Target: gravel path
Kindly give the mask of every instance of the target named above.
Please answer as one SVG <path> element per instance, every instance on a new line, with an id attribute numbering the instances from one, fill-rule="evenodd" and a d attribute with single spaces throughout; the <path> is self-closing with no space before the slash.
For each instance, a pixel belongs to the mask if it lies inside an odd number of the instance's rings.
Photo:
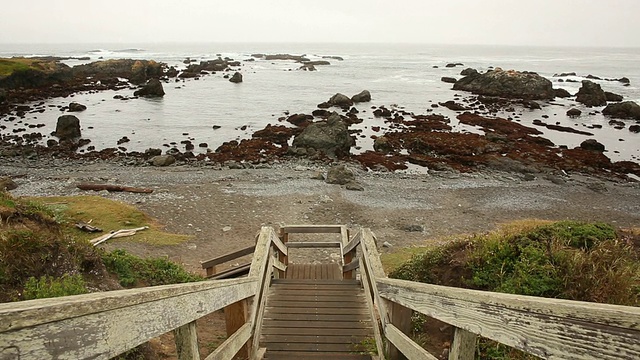
<path id="1" fill-rule="evenodd" d="M 353 166 L 358 181 L 364 185 L 365 191 L 351 191 L 310 178 L 317 170 L 327 170 L 323 165 L 305 162 L 286 162 L 255 169 L 232 170 L 209 166 L 129 167 L 107 162 L 85 163 L 61 162 L 54 167 L 49 163 L 11 163 L 0 165 L 0 175 L 11 175 L 20 187 L 11 192 L 17 196 L 77 195 L 88 193 L 75 188 L 79 182 L 94 182 L 153 188 L 153 194 L 114 193 L 100 192 L 101 196 L 133 204 L 165 224 L 168 231 L 193 235 L 194 240 L 175 246 L 153 246 L 120 240 L 117 245 L 140 255 L 166 255 L 185 264 L 191 270 L 200 271 L 199 261 L 250 245 L 260 226 L 284 224 L 341 224 L 370 227 L 381 241 L 388 241 L 393 246 L 382 251 L 423 243 L 427 240 L 454 234 L 488 231 L 502 222 L 526 218 L 592 220 L 606 221 L 625 227 L 640 226 L 640 183 L 615 182 L 577 175 L 558 177 L 541 177 L 525 182 L 521 175 L 495 172 L 467 174 L 449 173 L 382 173 L 364 172 Z"/>

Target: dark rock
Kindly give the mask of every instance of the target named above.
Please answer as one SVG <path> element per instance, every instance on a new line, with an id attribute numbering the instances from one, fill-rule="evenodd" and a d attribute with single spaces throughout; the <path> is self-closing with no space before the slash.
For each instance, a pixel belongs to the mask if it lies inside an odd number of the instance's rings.
<path id="1" fill-rule="evenodd" d="M 349 182 L 345 184 L 345 186 L 346 190 L 357 191 L 364 191 L 364 188 L 359 182 L 355 181 L 349 181 Z"/>
<path id="2" fill-rule="evenodd" d="M 623 102 L 611 104 L 603 109 L 602 114 L 610 116 L 614 118 L 627 119 L 631 119 L 640 120 L 640 106 L 636 102 L 630 101 L 625 101 Z"/>
<path id="3" fill-rule="evenodd" d="M 117 144 L 120 145 L 127 142 L 130 142 L 130 139 L 126 136 L 123 137 L 117 141 Z"/>
<path id="4" fill-rule="evenodd" d="M 640 125 L 632 125 L 629 127 L 629 131 L 635 133 L 640 133 Z"/>
<path id="5" fill-rule="evenodd" d="M 235 83 L 239 83 L 243 82 L 243 77 L 241 73 L 237 72 L 235 72 L 233 76 L 229 79 L 230 82 Z"/>
<path id="6" fill-rule="evenodd" d="M 332 64 L 328 61 L 324 60 L 317 60 L 315 61 L 305 61 L 304 63 L 305 65 L 314 66 L 327 66 Z"/>
<path id="7" fill-rule="evenodd" d="M 465 76 L 470 76 L 477 75 L 479 74 L 477 70 L 472 68 L 467 68 L 463 70 L 462 70 L 460 74 L 460 75 Z"/>
<path id="8" fill-rule="evenodd" d="M 71 112 L 78 112 L 86 110 L 87 108 L 85 105 L 74 102 L 71 102 L 68 107 L 68 111 Z"/>
<path id="9" fill-rule="evenodd" d="M 453 68 L 457 66 L 464 66 L 464 64 L 460 63 L 447 63 L 445 67 L 449 68 Z"/>
<path id="10" fill-rule="evenodd" d="M 0 176 L 0 191 L 12 190 L 17 188 L 18 186 L 10 177 L 6 176 L 2 176 L 1 178 Z"/>
<path id="11" fill-rule="evenodd" d="M 6 101 L 7 91 L 5 89 L 1 88 L 0 89 L 0 104 L 4 103 Z"/>
<path id="12" fill-rule="evenodd" d="M 563 98 L 567 98 L 572 96 L 568 91 L 564 89 L 558 88 L 559 89 L 554 89 L 554 93 L 555 97 Z"/>
<path id="13" fill-rule="evenodd" d="M 576 76 L 578 75 L 574 72 L 569 72 L 571 73 L 564 73 L 558 74 L 554 74 L 553 77 L 563 77 L 572 76 Z"/>
<path id="14" fill-rule="evenodd" d="M 583 80 L 582 85 L 579 91 L 576 96 L 576 101 L 581 103 L 589 107 L 599 106 L 603 106 L 607 104 L 606 96 L 600 85 L 591 81 L 587 80 Z"/>
<path id="15" fill-rule="evenodd" d="M 601 80 L 603 79 L 599 77 L 590 74 L 585 77 L 588 79 L 597 80 Z"/>
<path id="16" fill-rule="evenodd" d="M 312 111 L 312 115 L 315 117 L 322 117 L 324 118 L 329 116 L 330 114 L 330 112 L 326 110 L 322 109 L 317 109 Z"/>
<path id="17" fill-rule="evenodd" d="M 218 125 L 214 125 L 212 126 L 213 130 L 216 130 L 221 128 L 222 127 Z"/>
<path id="18" fill-rule="evenodd" d="M 328 103 L 332 106 L 344 107 L 347 108 L 353 106 L 354 101 L 345 95 L 340 93 L 337 93 L 329 99 Z"/>
<path id="19" fill-rule="evenodd" d="M 605 150 L 605 146 L 594 139 L 589 139 L 584 141 L 580 144 L 580 148 L 591 151 L 602 152 L 606 151 Z"/>
<path id="20" fill-rule="evenodd" d="M 300 114 L 294 114 L 290 116 L 289 116 L 286 121 L 294 125 L 301 127 L 305 127 L 309 125 L 313 120 L 314 117 L 312 115 Z"/>
<path id="21" fill-rule="evenodd" d="M 621 77 L 623 78 L 617 79 L 617 81 L 622 83 L 625 84 L 630 84 L 630 82 L 629 78 L 625 77 Z"/>
<path id="22" fill-rule="evenodd" d="M 134 96 L 151 97 L 164 97 L 165 93 L 161 82 L 157 79 L 151 79 L 140 89 L 134 92 Z"/>
<path id="23" fill-rule="evenodd" d="M 298 68 L 298 70 L 309 71 L 317 71 L 317 70 L 313 64 L 310 64 L 306 63 L 304 64 Z"/>
<path id="24" fill-rule="evenodd" d="M 166 166 L 168 166 L 172 164 L 176 161 L 175 157 L 172 155 L 158 155 L 160 156 L 156 156 L 151 159 L 151 163 L 155 166 L 161 167 Z"/>
<path id="25" fill-rule="evenodd" d="M 494 96 L 509 98 L 537 99 L 553 99 L 555 96 L 551 81 L 535 73 L 511 71 L 504 71 L 498 67 L 495 70 L 482 74 L 474 74 L 466 76 L 456 82 L 453 87 L 454 90 L 458 90 L 469 91 L 475 94 Z"/>
<path id="26" fill-rule="evenodd" d="M 326 183 L 333 184 L 344 185 L 350 182 L 355 180 L 355 175 L 351 170 L 347 169 L 345 165 L 335 165 L 330 168 L 327 173 L 326 179 Z"/>
<path id="27" fill-rule="evenodd" d="M 442 77 L 441 80 L 442 82 L 449 83 L 454 83 L 458 80 L 452 77 Z"/>
<path id="28" fill-rule="evenodd" d="M 292 146 L 298 148 L 313 149 L 333 158 L 338 156 L 347 155 L 350 151 L 351 146 L 355 145 L 355 142 L 349 133 L 346 124 L 341 120 L 340 115 L 334 112 L 326 121 L 316 122 L 306 127 L 299 135 L 295 136 Z"/>
<path id="29" fill-rule="evenodd" d="M 363 90 L 363 91 L 351 97 L 351 101 L 352 101 L 355 103 L 367 102 L 371 101 L 371 95 L 369 91 L 367 90 Z"/>
<path id="30" fill-rule="evenodd" d="M 389 138 L 388 138 L 384 136 L 381 136 L 374 139 L 373 146 L 374 151 L 384 153 L 386 154 L 394 151 L 394 147 L 393 146 L 390 142 Z"/>
<path id="31" fill-rule="evenodd" d="M 80 123 L 79 119 L 73 115 L 63 115 L 58 118 L 56 126 L 55 135 L 57 137 L 61 140 L 69 140 L 81 137 Z"/>
<path id="32" fill-rule="evenodd" d="M 573 109 L 568 110 L 566 114 L 571 117 L 579 117 L 581 114 L 582 113 L 581 110 L 575 108 L 571 108 Z"/>
<path id="33" fill-rule="evenodd" d="M 53 147 L 59 144 L 58 143 L 56 140 L 52 139 L 48 139 L 46 143 L 47 145 L 47 147 Z"/>
<path id="34" fill-rule="evenodd" d="M 410 225 L 405 225 L 403 228 L 404 231 L 409 232 L 422 232 L 424 231 L 424 227 L 422 225 L 414 224 L 408 224 Z"/>
<path id="35" fill-rule="evenodd" d="M 203 148 L 208 148 L 208 143 L 199 143 L 198 147 Z"/>
<path id="36" fill-rule="evenodd" d="M 342 57 L 338 56 L 322 56 L 323 59 L 335 59 L 333 60 L 343 61 L 344 59 Z"/>
<path id="37" fill-rule="evenodd" d="M 178 71 L 175 67 L 171 66 L 166 72 L 166 76 L 170 78 L 174 78 L 178 76 Z"/>
<path id="38" fill-rule="evenodd" d="M 158 156 L 162 154 L 162 150 L 161 149 L 153 148 L 148 148 L 144 153 L 146 158 L 150 158 L 156 156 Z"/>
<path id="39" fill-rule="evenodd" d="M 440 106 L 443 106 L 451 110 L 456 111 L 462 111 L 469 110 L 469 109 L 462 105 L 451 100 L 443 103 L 439 103 Z"/>
<path id="40" fill-rule="evenodd" d="M 392 114 L 390 110 L 386 108 L 381 106 L 373 111 L 374 116 L 379 117 L 389 118 Z"/>
<path id="41" fill-rule="evenodd" d="M 623 96 L 621 95 L 606 91 L 605 92 L 605 96 L 607 101 L 610 102 L 619 102 L 623 101 Z"/>
<path id="42" fill-rule="evenodd" d="M 279 54 L 275 54 L 271 55 L 265 55 L 264 58 L 266 60 L 293 60 L 299 62 L 309 62 L 310 60 L 303 55 L 280 54 Z"/>

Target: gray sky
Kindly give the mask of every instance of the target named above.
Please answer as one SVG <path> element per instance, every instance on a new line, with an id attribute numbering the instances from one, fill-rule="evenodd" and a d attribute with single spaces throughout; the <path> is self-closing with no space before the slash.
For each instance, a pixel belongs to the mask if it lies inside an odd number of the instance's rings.
<path id="1" fill-rule="evenodd" d="M 605 46 L 640 47 L 640 22 L 636 18 L 640 12 L 640 0 L 539 0 L 535 1 L 497 0 L 386 0 L 234 0 L 230 1 L 204 0 L 171 1 L 163 0 L 33 0 L 7 1 L 2 6 L 3 12 L 0 24 L 0 43 L 107 43 L 168 42 L 395 42 L 441 44 L 471 44 Z"/>

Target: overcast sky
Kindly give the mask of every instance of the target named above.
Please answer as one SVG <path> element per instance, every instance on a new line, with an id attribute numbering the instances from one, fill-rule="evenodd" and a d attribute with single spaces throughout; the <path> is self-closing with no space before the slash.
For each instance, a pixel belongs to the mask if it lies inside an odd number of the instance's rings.
<path id="1" fill-rule="evenodd" d="M 229 1 L 207 0 L 168 1 L 164 0 L 25 0 L 19 1 L 3 0 L 0 27 L 0 43 L 122 43 L 175 42 L 354 42 L 453 44 L 486 44 L 564 46 L 615 46 L 640 47 L 640 0 L 537 0 L 533 1 L 511 0 L 316 0 L 233 0 Z"/>

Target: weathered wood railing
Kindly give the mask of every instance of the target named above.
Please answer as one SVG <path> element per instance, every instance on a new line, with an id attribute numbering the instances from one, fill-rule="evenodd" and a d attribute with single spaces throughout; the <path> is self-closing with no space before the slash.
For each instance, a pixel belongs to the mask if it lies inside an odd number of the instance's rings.
<path id="1" fill-rule="evenodd" d="M 264 301 L 275 261 L 272 255 L 278 252 L 286 254 L 287 250 L 271 227 L 263 227 L 259 235 L 248 278 L 210 281 L 87 294 L 83 295 L 0 304 L 0 360 L 29 359 L 109 359 L 167 332 L 174 331 L 178 358 L 182 360 L 200 359 L 197 345 L 196 320 L 219 309 L 224 309 L 227 320 L 227 329 L 230 336 L 207 359 L 231 359 L 237 354 L 243 357 L 251 357 L 256 352 Z"/>
<path id="2" fill-rule="evenodd" d="M 368 229 L 363 229 L 353 237 L 344 251 L 361 246 L 360 274 L 372 306 L 373 319 L 378 319 L 382 337 L 386 340 L 387 346 L 386 352 L 390 358 L 398 358 L 401 352 L 407 359 L 438 359 L 408 337 L 411 313 L 415 311 L 455 326 L 455 330 L 449 353 L 449 359 L 462 360 L 474 359 L 477 337 L 481 336 L 546 359 L 640 359 L 640 308 L 505 294 L 439 286 L 387 278 L 381 265 L 374 234 Z"/>
<path id="3" fill-rule="evenodd" d="M 206 273 L 206 277 L 212 279 L 236 276 L 249 271 L 250 264 L 239 265 L 239 266 L 221 271 L 218 271 L 218 266 L 248 255 L 253 253 L 255 250 L 255 245 L 253 245 L 248 247 L 201 262 L 202 267 Z"/>

